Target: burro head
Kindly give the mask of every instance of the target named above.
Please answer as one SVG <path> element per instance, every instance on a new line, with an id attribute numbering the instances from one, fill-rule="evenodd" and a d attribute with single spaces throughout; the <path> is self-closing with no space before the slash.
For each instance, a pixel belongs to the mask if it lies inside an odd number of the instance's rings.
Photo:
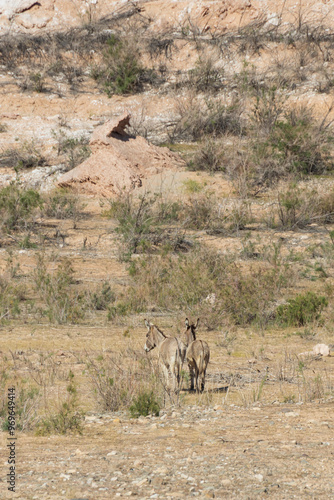
<path id="1" fill-rule="evenodd" d="M 156 346 L 156 344 L 153 333 L 154 325 L 145 319 L 145 324 L 148 330 L 147 334 L 146 335 L 146 342 L 144 348 L 145 351 L 148 352 L 155 348 Z"/>
<path id="2" fill-rule="evenodd" d="M 186 345 L 189 345 L 192 341 L 196 340 L 196 330 L 198 326 L 199 322 L 199 318 L 198 318 L 196 323 L 190 323 L 188 318 L 186 318 L 185 322 L 186 328 L 186 330 L 184 334 L 182 335 L 184 336 Z"/>

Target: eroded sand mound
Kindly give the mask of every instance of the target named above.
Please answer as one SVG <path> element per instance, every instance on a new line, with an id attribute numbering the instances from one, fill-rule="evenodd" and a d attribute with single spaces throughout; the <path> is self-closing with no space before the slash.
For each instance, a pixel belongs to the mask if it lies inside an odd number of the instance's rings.
<path id="1" fill-rule="evenodd" d="M 152 145 L 145 138 L 138 136 L 134 137 L 129 135 L 125 132 L 125 127 L 129 125 L 130 115 L 125 114 L 115 119 L 107 122 L 95 130 L 90 141 L 92 155 L 79 166 L 61 176 L 58 181 L 58 185 L 62 187 L 69 187 L 88 194 L 110 196 L 124 189 L 129 189 L 142 186 L 142 179 L 167 170 L 173 170 L 185 164 L 177 155 L 164 148 Z"/>

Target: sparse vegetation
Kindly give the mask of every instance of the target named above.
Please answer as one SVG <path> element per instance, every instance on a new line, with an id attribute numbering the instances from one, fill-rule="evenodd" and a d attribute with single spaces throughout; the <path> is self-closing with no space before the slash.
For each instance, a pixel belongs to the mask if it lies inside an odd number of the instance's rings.
<path id="1" fill-rule="evenodd" d="M 53 434 L 58 434 L 77 433 L 82 434 L 83 427 L 82 426 L 82 422 L 84 415 L 82 411 L 78 407 L 77 388 L 74 379 L 74 375 L 71 370 L 69 373 L 69 382 L 66 389 L 67 393 L 67 396 L 66 400 L 60 403 L 60 407 L 57 413 L 53 413 L 49 416 L 41 419 L 36 428 L 36 434 L 42 436 Z"/>
<path id="2" fill-rule="evenodd" d="M 75 229 L 79 220 L 83 218 L 83 209 L 85 208 L 86 204 L 80 199 L 78 195 L 72 193 L 68 193 L 64 190 L 60 189 L 45 197 L 44 203 L 44 214 L 48 217 L 59 219 L 69 219 L 73 220 L 73 224 Z"/>
<path id="3" fill-rule="evenodd" d="M 37 210 L 42 208 L 42 199 L 39 193 L 32 189 L 26 189 L 20 186 L 19 183 L 12 182 L 9 186 L 5 187 L 0 190 L 0 203 L 1 225 L 2 230 L 8 232 L 16 231 L 24 229 L 29 229 L 34 223 L 33 217 Z"/>
<path id="4" fill-rule="evenodd" d="M 161 404 L 160 400 L 163 393 L 163 387 L 159 377 L 159 372 L 157 364 L 152 362 L 141 354 L 131 349 L 129 349 L 121 354 L 111 353 L 101 353 L 98 357 L 94 358 L 87 354 L 86 359 L 86 368 L 93 392 L 100 406 L 105 410 L 112 411 L 116 411 L 120 409 L 128 409 L 134 417 L 138 417 L 146 411 L 146 415 L 158 412 Z"/>
<path id="5" fill-rule="evenodd" d="M 152 390 L 151 392 L 141 392 L 137 397 L 129 408 L 130 414 L 132 418 L 137 418 L 140 416 L 146 416 L 150 415 L 159 416 L 160 407 L 159 403 L 156 398 Z"/>
<path id="6" fill-rule="evenodd" d="M 74 168 L 81 163 L 91 155 L 91 151 L 88 145 L 88 141 L 87 137 L 83 136 L 79 137 L 72 137 L 67 134 L 61 127 L 58 131 L 53 131 L 53 137 L 56 139 L 57 143 L 56 147 L 58 156 L 63 155 L 65 159 L 66 165 L 66 169 L 70 170 Z"/>
<path id="7" fill-rule="evenodd" d="M 42 302 L 41 313 L 48 317 L 49 321 L 61 324 L 69 322 L 77 323 L 85 315 L 85 305 L 84 294 L 78 292 L 71 287 L 74 282 L 74 272 L 71 261 L 68 259 L 58 262 L 56 269 L 50 272 L 48 270 L 46 258 L 41 253 L 37 257 L 36 268 L 33 275 L 34 284 Z"/>
<path id="8" fill-rule="evenodd" d="M 308 292 L 305 294 L 301 294 L 294 298 L 288 300 L 288 304 L 282 305 L 277 308 L 277 320 L 282 324 L 289 326 L 298 326 L 296 327 L 304 326 L 312 322 L 319 320 L 321 316 L 321 313 L 328 304 L 328 300 L 323 296 L 318 296 L 313 292 Z"/>
<path id="9" fill-rule="evenodd" d="M 16 148 L 9 148 L 3 151 L 0 155 L 0 167 L 11 167 L 18 171 L 29 168 L 35 168 L 46 164 L 46 158 L 42 154 L 37 146 L 32 142 L 24 142 L 20 147 Z"/>
<path id="10" fill-rule="evenodd" d="M 138 44 L 133 40 L 121 39 L 113 35 L 107 40 L 105 52 L 103 53 L 104 65 L 99 68 L 93 68 L 92 77 L 101 82 L 108 96 L 110 97 L 115 94 L 127 94 L 140 90 L 144 81 L 149 77 L 149 73 L 151 73 L 150 78 L 152 78 L 152 72 L 146 69 L 140 64 L 139 57 L 140 53 Z"/>

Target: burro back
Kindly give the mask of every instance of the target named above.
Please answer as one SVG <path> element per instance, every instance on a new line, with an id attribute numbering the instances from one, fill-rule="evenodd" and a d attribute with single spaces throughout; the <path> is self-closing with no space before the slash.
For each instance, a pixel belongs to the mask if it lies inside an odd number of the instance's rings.
<path id="1" fill-rule="evenodd" d="M 197 392 L 203 392 L 205 385 L 206 370 L 210 359 L 210 350 L 206 341 L 196 339 L 196 332 L 199 322 L 199 317 L 197 320 L 196 324 L 189 322 L 187 317 L 185 321 L 186 329 L 182 337 L 187 346 L 186 355 L 186 359 L 188 364 L 190 375 L 190 390 L 194 390 L 195 386 Z"/>
<path id="2" fill-rule="evenodd" d="M 184 353 L 182 351 L 182 342 L 178 339 L 174 337 L 168 337 L 155 325 L 145 319 L 145 324 L 148 330 L 146 336 L 146 342 L 144 348 L 147 353 L 157 347 L 159 354 L 159 360 L 168 387 L 171 385 L 175 393 L 180 392 L 182 366 L 184 357 Z"/>

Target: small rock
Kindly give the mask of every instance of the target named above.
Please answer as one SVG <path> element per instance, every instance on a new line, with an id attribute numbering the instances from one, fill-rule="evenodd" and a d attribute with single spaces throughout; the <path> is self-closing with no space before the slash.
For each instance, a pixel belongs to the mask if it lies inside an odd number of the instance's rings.
<path id="1" fill-rule="evenodd" d="M 255 478 L 260 482 L 264 481 L 263 480 L 263 475 L 261 474 L 255 474 Z"/>
<path id="2" fill-rule="evenodd" d="M 136 486 L 141 486 L 148 482 L 148 480 L 149 479 L 145 478 L 136 483 L 138 485 Z"/>
<path id="3" fill-rule="evenodd" d="M 229 479 L 224 479 L 222 480 L 221 481 L 221 485 L 224 486 L 228 486 L 233 482 Z"/>

